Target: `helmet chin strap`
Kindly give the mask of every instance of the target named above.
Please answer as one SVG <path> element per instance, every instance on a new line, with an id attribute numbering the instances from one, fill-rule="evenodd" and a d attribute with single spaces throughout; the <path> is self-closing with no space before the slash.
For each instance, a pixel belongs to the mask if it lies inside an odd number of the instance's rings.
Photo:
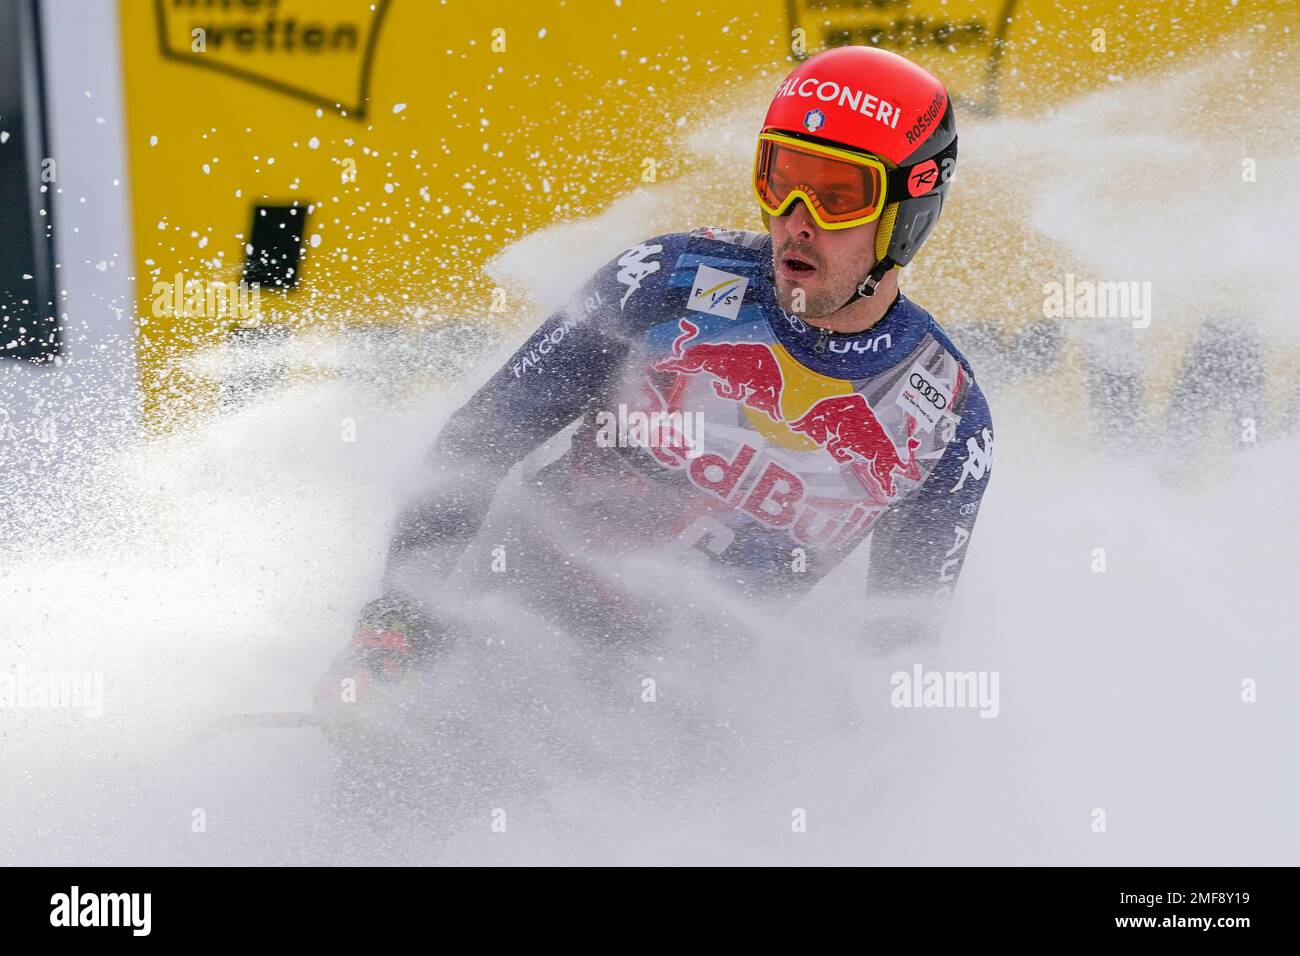
<path id="1" fill-rule="evenodd" d="M 860 298 L 866 298 L 874 295 L 877 285 L 894 266 L 892 259 L 887 255 L 875 265 L 850 296 L 841 305 L 836 311 L 842 310 Z"/>

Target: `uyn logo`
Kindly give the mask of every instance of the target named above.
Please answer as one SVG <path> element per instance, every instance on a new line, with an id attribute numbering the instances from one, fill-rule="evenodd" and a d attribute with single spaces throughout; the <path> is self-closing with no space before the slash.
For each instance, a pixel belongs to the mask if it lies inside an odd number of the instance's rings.
<path id="1" fill-rule="evenodd" d="M 52 896 L 50 922 L 53 927 L 131 927 L 134 936 L 149 936 L 151 929 L 151 893 L 116 893 L 82 894 L 78 886 L 72 885 L 70 893 L 59 893 Z"/>

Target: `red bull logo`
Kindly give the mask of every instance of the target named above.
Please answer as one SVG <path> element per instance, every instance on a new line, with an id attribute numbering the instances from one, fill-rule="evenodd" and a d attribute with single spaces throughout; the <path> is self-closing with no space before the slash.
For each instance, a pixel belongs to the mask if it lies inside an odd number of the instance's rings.
<path id="1" fill-rule="evenodd" d="M 831 497 L 811 494 L 802 477 L 763 454 L 757 447 L 743 443 L 732 454 L 704 453 L 690 461 L 672 453 L 655 455 L 666 466 L 685 470 L 690 482 L 697 488 L 773 528 L 783 529 L 800 543 L 835 548 L 860 539 L 898 493 L 897 475 L 919 480 L 922 474 L 916 457 L 915 418 L 907 417 L 906 452 L 900 452 L 863 396 L 856 393 L 822 398 L 794 422 L 786 422 L 781 412 L 781 397 L 786 384 L 775 354 L 766 343 L 710 342 L 688 344 L 700 334 L 697 326 L 685 318 L 678 322 L 682 332 L 673 343 L 673 356 L 655 363 L 655 370 L 686 375 L 709 374 L 716 395 L 754 408 L 825 449 L 835 461 L 847 465 L 869 495 L 862 499 Z M 648 381 L 644 387 L 653 404 L 675 406 L 680 380 L 665 403 Z"/>
<path id="2" fill-rule="evenodd" d="M 713 388 L 720 397 L 739 402 L 767 414 L 775 421 L 781 421 L 780 398 L 784 384 L 781 368 L 768 345 L 755 343 L 715 342 L 702 343 L 683 348 L 687 343 L 698 335 L 698 327 L 685 318 L 679 322 L 682 333 L 673 343 L 674 357 L 656 363 L 655 370 L 688 374 L 706 373 L 714 378 Z"/>
<path id="3" fill-rule="evenodd" d="M 749 445 L 742 445 L 730 458 L 720 454 L 706 453 L 690 462 L 687 473 L 692 484 L 720 500 L 743 511 L 766 525 L 787 531 L 799 543 L 817 546 L 838 547 L 867 531 L 883 511 L 883 506 L 867 501 L 843 499 L 808 494 L 806 485 L 798 475 L 775 462 L 762 460 L 757 449 Z"/>
<path id="4" fill-rule="evenodd" d="M 860 462 L 865 468 L 855 468 L 855 473 L 867 478 L 889 499 L 896 494 L 894 472 L 916 480 L 920 474 L 915 452 L 920 442 L 909 435 L 907 442 L 907 461 L 903 458 L 862 395 L 855 393 L 820 400 L 797 420 L 788 425 L 792 431 L 806 435 L 823 446 L 838 462 Z"/>

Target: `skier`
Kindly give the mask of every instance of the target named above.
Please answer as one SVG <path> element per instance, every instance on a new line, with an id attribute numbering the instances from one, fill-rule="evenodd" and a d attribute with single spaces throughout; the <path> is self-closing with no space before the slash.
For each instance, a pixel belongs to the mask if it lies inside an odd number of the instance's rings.
<path id="1" fill-rule="evenodd" d="M 577 421 L 567 452 L 520 482 L 540 526 L 510 533 L 505 577 L 581 622 L 654 615 L 649 598 L 614 594 L 599 571 L 607 555 L 668 554 L 674 567 L 698 562 L 706 577 L 752 600 L 789 605 L 871 536 L 865 638 L 878 648 L 937 638 L 989 478 L 993 437 L 989 410 L 969 364 L 928 313 L 899 292 L 898 276 L 937 225 L 958 154 L 952 103 L 939 80 L 901 56 L 876 48 L 843 46 L 801 63 L 778 88 L 759 133 L 753 185 L 768 234 L 707 228 L 650 238 L 622 252 L 596 274 L 570 307 L 552 316 L 444 426 L 426 459 L 425 485 L 396 525 L 381 596 L 366 607 L 354 639 L 317 690 L 326 705 L 346 676 L 394 679 L 438 649 L 448 629 L 422 595 L 465 560 L 490 578 L 491 545 L 466 554 L 510 468 Z"/>

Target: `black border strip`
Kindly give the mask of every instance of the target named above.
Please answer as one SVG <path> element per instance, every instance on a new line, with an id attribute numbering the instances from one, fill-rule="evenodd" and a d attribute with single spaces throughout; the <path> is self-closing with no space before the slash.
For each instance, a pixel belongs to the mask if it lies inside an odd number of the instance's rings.
<path id="1" fill-rule="evenodd" d="M 43 159 L 52 156 L 48 88 L 45 72 L 44 36 L 38 0 L 17 0 L 15 7 L 18 23 L 18 56 L 20 73 L 23 77 L 23 136 L 27 151 L 27 166 L 31 176 L 27 210 L 33 241 L 33 269 L 35 292 L 31 299 L 34 313 L 23 320 L 30 326 L 26 336 L 14 349 L 0 349 L 0 357 L 42 363 L 51 361 L 65 352 L 59 313 L 55 243 L 55 190 L 52 185 L 44 194 L 40 194 L 41 178 L 39 172 Z M 41 207 L 47 212 L 44 218 L 38 214 Z"/>
<path id="2" fill-rule="evenodd" d="M 54 952 L 76 946 L 110 950 L 150 939 L 174 952 L 199 940 L 244 951 L 374 948 L 375 941 L 408 932 L 487 927 L 477 934 L 497 944 L 580 937 L 600 943 L 643 931 L 660 898 L 671 898 L 670 925 L 689 925 L 696 944 L 728 951 L 752 947 L 819 951 L 843 948 L 847 928 L 865 943 L 901 940 L 907 948 L 931 951 L 950 940 L 965 949 L 1004 951 L 1007 942 L 1026 942 L 1032 950 L 1057 951 L 1057 940 L 1100 942 L 1108 951 L 1127 936 L 1128 948 L 1180 948 L 1193 939 L 1210 941 L 1216 952 L 1256 949 L 1294 930 L 1292 893 L 1285 890 L 1286 871 L 1235 867 L 1052 868 L 932 867 L 774 870 L 770 867 L 569 869 L 561 873 L 480 866 L 447 872 L 421 868 L 219 868 L 17 868 L 10 870 L 0 902 L 0 923 L 8 945 L 25 942 Z M 99 893 L 150 893 L 150 935 L 136 938 L 130 925 L 68 927 L 51 925 L 59 901 L 66 906 L 74 884 L 80 898 Z M 1165 918 L 1248 918 L 1248 926 L 1159 927 Z M 511 837 L 500 833 L 499 850 L 485 855 L 485 863 L 512 863 Z M 1122 895 L 1167 896 L 1172 891 L 1184 897 L 1179 904 L 1121 902 Z M 720 880 L 747 905 L 734 911 L 718 898 Z M 1193 892 L 1239 899 L 1250 893 L 1249 902 L 1193 902 Z M 521 846 L 517 863 L 546 863 Z M 1155 918 L 1156 926 L 1131 925 L 1133 919 Z M 573 839 L 602 839 L 574 828 Z"/>

